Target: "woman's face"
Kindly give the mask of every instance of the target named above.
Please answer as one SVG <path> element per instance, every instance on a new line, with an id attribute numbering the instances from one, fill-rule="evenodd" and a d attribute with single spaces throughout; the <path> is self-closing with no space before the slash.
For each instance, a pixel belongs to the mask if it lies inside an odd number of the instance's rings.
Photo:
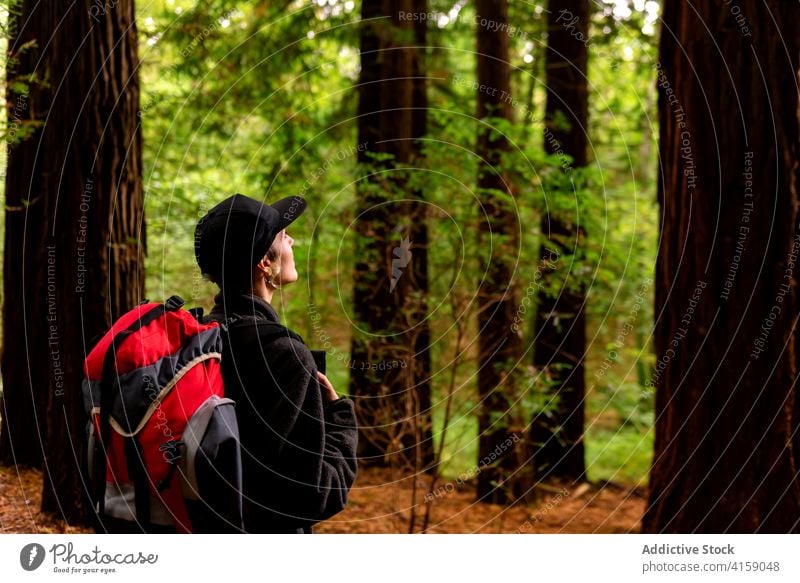
<path id="1" fill-rule="evenodd" d="M 298 274 L 295 265 L 292 246 L 293 246 L 294 240 L 284 228 L 276 237 L 276 242 L 280 251 L 279 255 L 280 269 L 280 274 L 276 282 L 278 285 L 283 285 L 294 282 L 298 280 Z"/>

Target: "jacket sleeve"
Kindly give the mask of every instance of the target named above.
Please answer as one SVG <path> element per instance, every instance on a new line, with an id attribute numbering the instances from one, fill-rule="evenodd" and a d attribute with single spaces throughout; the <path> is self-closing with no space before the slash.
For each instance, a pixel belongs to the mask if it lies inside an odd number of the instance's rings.
<path id="1" fill-rule="evenodd" d="M 329 403 L 324 402 L 313 357 L 307 347 L 298 341 L 279 342 L 272 362 L 277 362 L 275 382 L 284 391 L 269 415 L 273 429 L 278 433 L 279 443 L 277 470 L 285 487 L 282 507 L 295 516 L 315 522 L 327 519 L 346 508 L 349 491 L 355 480 L 357 472 L 357 428 L 353 400 L 341 398 Z"/>

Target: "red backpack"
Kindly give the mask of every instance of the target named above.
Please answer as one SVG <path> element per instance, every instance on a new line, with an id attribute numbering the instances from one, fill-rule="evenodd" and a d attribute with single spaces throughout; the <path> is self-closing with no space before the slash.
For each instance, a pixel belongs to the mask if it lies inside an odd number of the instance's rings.
<path id="1" fill-rule="evenodd" d="M 238 428 L 233 401 L 225 398 L 221 369 L 221 359 L 225 325 L 202 321 L 202 308 L 183 310 L 184 300 L 174 295 L 164 303 L 143 303 L 119 318 L 94 347 L 85 360 L 83 388 L 85 406 L 90 418 L 87 428 L 86 467 L 92 486 L 92 503 L 102 530 L 104 518 L 112 518 L 148 532 L 174 528 L 176 532 L 239 532 L 243 531 L 241 482 L 242 470 Z"/>

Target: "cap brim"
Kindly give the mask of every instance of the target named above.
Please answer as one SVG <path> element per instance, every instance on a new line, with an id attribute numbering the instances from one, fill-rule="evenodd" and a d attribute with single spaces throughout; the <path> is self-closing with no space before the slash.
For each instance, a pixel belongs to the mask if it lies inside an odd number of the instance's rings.
<path id="1" fill-rule="evenodd" d="M 307 204 L 306 200 L 299 196 L 291 196 L 280 200 L 270 205 L 277 211 L 279 216 L 278 223 L 278 231 L 284 229 L 300 216 L 306 208 Z"/>

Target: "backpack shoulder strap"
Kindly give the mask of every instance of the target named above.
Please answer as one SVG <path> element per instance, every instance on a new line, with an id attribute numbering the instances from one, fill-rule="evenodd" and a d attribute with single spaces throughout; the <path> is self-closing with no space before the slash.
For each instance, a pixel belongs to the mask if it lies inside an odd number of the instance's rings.
<path id="1" fill-rule="evenodd" d="M 238 315 L 227 318 L 220 322 L 220 326 L 225 333 L 235 329 L 239 330 L 248 328 L 258 333 L 262 343 L 267 343 L 282 337 L 288 337 L 293 338 L 305 344 L 301 336 L 288 328 L 274 321 L 256 318 L 252 316 L 243 316 Z"/>
<path id="2" fill-rule="evenodd" d="M 281 337 L 287 337 L 295 339 L 304 344 L 306 344 L 299 334 L 282 325 L 272 321 L 266 321 L 262 320 L 257 323 L 257 328 L 262 341 L 271 341 Z"/>
<path id="3" fill-rule="evenodd" d="M 237 346 L 240 343 L 248 344 L 252 342 L 257 342 L 263 349 L 275 341 L 284 338 L 292 338 L 305 345 L 302 337 L 288 328 L 280 324 L 273 321 L 253 318 L 244 318 L 228 322 L 227 326 L 223 326 L 223 343 L 227 345 L 229 334 L 235 330 Z"/>

